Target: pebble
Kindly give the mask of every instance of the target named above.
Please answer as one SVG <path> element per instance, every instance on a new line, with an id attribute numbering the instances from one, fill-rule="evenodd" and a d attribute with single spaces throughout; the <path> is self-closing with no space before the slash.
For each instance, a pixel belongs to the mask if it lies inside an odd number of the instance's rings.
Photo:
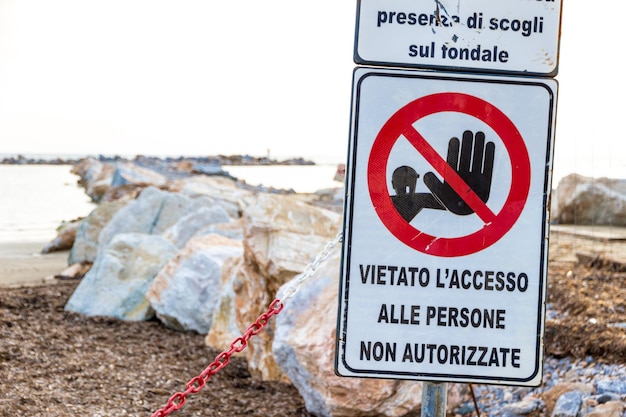
<path id="1" fill-rule="evenodd" d="M 551 415 L 553 417 L 575 417 L 577 416 L 583 402 L 582 393 L 579 391 L 570 391 L 562 394 L 558 399 Z"/>
<path id="2" fill-rule="evenodd" d="M 599 416 L 614 417 L 626 417 L 626 366 L 618 364 L 606 364 L 595 361 L 593 357 L 588 357 L 583 360 L 573 360 L 569 358 L 558 358 L 548 357 L 544 359 L 543 374 L 543 384 L 539 387 L 525 387 L 472 384 L 479 408 L 481 417 L 513 417 L 530 415 L 534 416 L 565 417 L 592 417 Z M 584 390 L 565 391 L 557 400 L 553 410 L 547 410 L 543 393 L 556 386 L 576 383 L 588 384 L 591 388 L 588 393 Z M 476 415 L 472 399 L 459 405 L 454 411 L 457 416 Z"/>

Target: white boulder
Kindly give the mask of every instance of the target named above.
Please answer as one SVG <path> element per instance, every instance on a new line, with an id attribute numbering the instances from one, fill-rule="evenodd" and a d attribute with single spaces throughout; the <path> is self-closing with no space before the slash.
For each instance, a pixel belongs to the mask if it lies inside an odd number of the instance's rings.
<path id="1" fill-rule="evenodd" d="M 96 207 L 86 218 L 82 220 L 77 230 L 74 242 L 69 255 L 69 264 L 89 262 L 94 262 L 98 251 L 98 239 L 101 231 L 111 219 L 116 212 L 124 206 L 127 202 L 126 200 L 117 200 L 109 202 L 101 202 Z"/>
<path id="2" fill-rule="evenodd" d="M 222 176 L 210 176 L 197 175 L 172 181 L 168 186 L 168 190 L 180 193 L 191 198 L 204 197 L 208 197 L 225 210 L 231 218 L 239 218 L 243 209 L 249 205 L 253 195 L 250 191 L 240 188 L 233 179 Z"/>
<path id="3" fill-rule="evenodd" d="M 163 175 L 153 170 L 139 166 L 130 162 L 118 162 L 114 164 L 115 169 L 111 181 L 111 187 L 117 187 L 131 184 L 134 185 L 142 185 L 146 186 L 150 185 L 155 186 L 164 186 L 167 182 L 167 178 Z"/>
<path id="4" fill-rule="evenodd" d="M 218 302 L 221 290 L 222 278 L 225 263 L 234 258 L 240 258 L 243 254 L 243 248 L 241 242 L 216 235 L 209 235 L 192 238 L 182 250 L 163 267 L 149 287 L 146 296 L 159 319 L 168 327 L 183 331 L 192 330 L 205 335 L 210 330 L 213 320 L 213 312 Z"/>
<path id="5" fill-rule="evenodd" d="M 99 234 L 98 244 L 103 247 L 116 235 L 120 233 L 131 233 L 160 234 L 177 222 L 183 217 L 201 208 L 210 205 L 208 201 L 202 198 L 193 199 L 178 193 L 173 193 L 153 187 L 148 187 L 142 191 L 136 200 L 131 201 L 117 212 Z"/>
<path id="6" fill-rule="evenodd" d="M 598 225 L 626 226 L 626 180 L 620 179 L 596 178 L 585 177 L 577 174 L 571 174 L 560 181 L 552 199 L 552 221 L 559 224 Z"/>
<path id="7" fill-rule="evenodd" d="M 181 217 L 176 223 L 171 226 L 164 232 L 164 236 L 178 247 L 183 248 L 191 238 L 197 235 L 201 231 L 215 224 L 228 223 L 232 221 L 227 212 L 221 206 L 213 206 L 211 207 L 202 207 Z"/>
<path id="8" fill-rule="evenodd" d="M 260 271 L 263 275 L 274 278 L 279 284 L 273 287 L 274 291 L 287 280 L 303 270 L 304 268 L 330 240 L 334 238 L 341 228 L 341 215 L 335 212 L 317 207 L 287 196 L 268 194 L 260 194 L 254 203 L 244 210 L 243 216 L 244 228 L 244 243 L 246 250 L 246 257 L 258 265 Z"/>
<path id="9" fill-rule="evenodd" d="M 153 310 L 145 296 L 148 289 L 153 280 L 163 265 L 176 254 L 177 248 L 170 242 L 161 236 L 132 233 L 117 234 L 101 251 L 93 266 L 80 283 L 65 306 L 66 310 L 93 316 L 107 316 L 132 321 L 145 320 L 154 316 Z"/>

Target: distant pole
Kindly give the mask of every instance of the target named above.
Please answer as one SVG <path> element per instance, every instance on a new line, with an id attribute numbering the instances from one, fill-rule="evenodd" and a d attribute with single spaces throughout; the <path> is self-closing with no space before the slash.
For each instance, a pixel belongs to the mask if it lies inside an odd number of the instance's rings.
<path id="1" fill-rule="evenodd" d="M 447 383 L 438 383 L 428 382 L 424 381 L 423 386 L 421 417 L 446 417 L 447 388 Z"/>

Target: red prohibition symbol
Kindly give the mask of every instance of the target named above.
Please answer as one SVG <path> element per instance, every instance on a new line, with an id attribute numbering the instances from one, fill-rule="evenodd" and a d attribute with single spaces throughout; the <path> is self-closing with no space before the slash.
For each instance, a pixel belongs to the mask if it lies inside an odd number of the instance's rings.
<path id="1" fill-rule="evenodd" d="M 385 226 L 395 237 L 408 246 L 420 252 L 440 257 L 457 257 L 476 253 L 492 245 L 499 240 L 512 228 L 524 209 L 530 188 L 530 162 L 527 149 L 522 136 L 514 124 L 503 112 L 493 105 L 477 97 L 461 93 L 446 92 L 425 96 L 411 102 L 399 110 L 383 125 L 373 144 L 368 163 L 368 186 L 371 200 L 377 214 Z M 432 146 L 412 125 L 420 119 L 439 112 L 454 112 L 466 114 L 480 120 L 492 128 L 502 141 L 510 160 L 512 172 L 510 189 L 504 205 L 498 213 L 493 212 L 446 161 L 435 150 Z M 390 152 L 400 137 L 406 138 L 431 166 L 458 194 L 483 222 L 483 227 L 475 232 L 460 237 L 440 237 L 430 235 L 413 227 L 398 212 L 392 201 L 387 184 L 387 168 Z"/>

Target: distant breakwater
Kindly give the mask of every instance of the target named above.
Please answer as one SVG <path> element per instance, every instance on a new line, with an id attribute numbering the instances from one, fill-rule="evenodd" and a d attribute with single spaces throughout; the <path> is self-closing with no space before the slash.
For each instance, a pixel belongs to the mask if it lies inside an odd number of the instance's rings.
<path id="1" fill-rule="evenodd" d="M 299 157 L 280 160 L 264 157 L 245 155 L 225 155 L 188 157 L 184 156 L 174 157 L 162 157 L 138 155 L 133 158 L 128 158 L 116 155 L 112 156 L 99 155 L 96 157 L 92 157 L 102 162 L 120 162 L 124 161 L 131 162 L 144 167 L 162 167 L 169 164 L 178 162 L 187 161 L 193 163 L 197 163 L 219 165 L 316 165 L 313 161 Z M 87 157 L 68 158 L 62 157 L 51 157 L 27 156 L 18 154 L 14 156 L 7 156 L 0 160 L 0 164 L 7 165 L 75 165 Z"/>

